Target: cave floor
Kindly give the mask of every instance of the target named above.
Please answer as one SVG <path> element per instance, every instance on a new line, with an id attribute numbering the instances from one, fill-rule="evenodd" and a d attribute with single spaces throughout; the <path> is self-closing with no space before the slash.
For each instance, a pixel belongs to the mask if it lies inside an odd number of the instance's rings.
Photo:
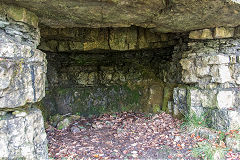
<path id="1" fill-rule="evenodd" d="M 191 150 L 196 143 L 205 140 L 198 136 L 194 136 L 193 134 L 182 132 L 180 127 L 182 122 L 165 113 L 157 114 L 149 116 L 139 113 L 123 112 L 125 113 L 107 114 L 97 117 L 86 118 L 82 117 L 74 122 L 67 128 L 63 130 L 58 130 L 50 125 L 46 130 L 49 144 L 49 157 L 53 159 L 180 159 L 178 160 L 187 159 L 198 159 L 191 156 Z"/>

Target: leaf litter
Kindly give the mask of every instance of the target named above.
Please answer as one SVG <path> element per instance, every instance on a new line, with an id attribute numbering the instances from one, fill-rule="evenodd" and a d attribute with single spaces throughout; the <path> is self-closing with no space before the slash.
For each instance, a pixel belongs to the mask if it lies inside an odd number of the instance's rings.
<path id="1" fill-rule="evenodd" d="M 49 146 L 49 157 L 57 160 L 64 159 L 100 159 L 104 160 L 117 159 L 167 159 L 191 160 L 200 159 L 191 156 L 191 151 L 198 142 L 203 140 L 199 137 L 189 133 L 183 132 L 180 128 L 182 121 L 174 118 L 170 115 L 165 113 L 157 114 L 151 116 L 147 116 L 142 113 L 122 112 L 124 113 L 118 113 L 114 115 L 109 114 L 105 114 L 98 117 L 93 116 L 92 118 L 81 117 L 77 120 L 71 123 L 69 127 L 63 130 L 59 130 L 50 125 L 46 128 Z M 227 156 L 230 157 L 234 153 L 229 152 Z"/>

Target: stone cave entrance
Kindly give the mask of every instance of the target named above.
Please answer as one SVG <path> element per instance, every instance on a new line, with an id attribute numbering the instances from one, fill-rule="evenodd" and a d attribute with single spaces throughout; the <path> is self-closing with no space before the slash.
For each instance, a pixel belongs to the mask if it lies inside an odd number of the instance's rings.
<path id="1" fill-rule="evenodd" d="M 173 88 L 177 86 L 181 79 L 181 73 L 179 61 L 176 57 L 172 57 L 174 52 L 174 47 L 178 42 L 180 37 L 174 34 L 155 34 L 147 29 L 136 27 L 128 28 L 107 28 L 95 29 L 85 28 L 63 29 L 57 29 L 45 28 L 41 29 L 41 42 L 38 48 L 45 52 L 47 56 L 48 65 L 46 95 L 42 102 L 43 107 L 47 110 L 44 115 L 48 117 L 57 113 L 62 114 L 97 115 L 108 113 L 127 111 L 135 111 L 149 113 L 158 113 L 161 111 L 172 112 L 172 108 L 169 108 L 169 101 L 173 101 L 172 96 Z M 179 112 L 174 115 L 179 117 Z"/>
<path id="2" fill-rule="evenodd" d="M 238 157 L 239 147 L 239 138 L 231 137 L 234 133 L 239 137 L 240 119 L 240 94 L 239 90 L 240 82 L 240 60 L 239 56 L 240 44 L 240 28 L 235 20 L 239 13 L 239 6 L 235 6 L 232 2 L 205 2 L 165 1 L 151 3 L 143 1 L 134 1 L 132 7 L 127 2 L 113 1 L 79 2 L 76 8 L 76 1 L 69 1 L 69 5 L 62 2 L 24 2 L 3 0 L 0 7 L 0 159 L 56 159 L 65 157 L 78 159 L 82 158 L 97 159 L 103 158 L 114 159 L 134 158 L 145 159 L 160 158 L 170 159 L 179 158 L 192 159 L 189 150 L 198 139 L 191 136 L 187 132 L 181 133 L 178 127 L 180 116 L 185 115 L 199 117 L 207 113 L 198 124 L 202 124 L 202 120 L 210 120 L 204 127 L 215 129 L 212 133 L 216 135 L 217 130 L 231 134 L 224 135 L 223 141 L 217 141 L 218 145 L 224 144 L 233 150 Z M 219 12 L 224 7 L 222 18 L 207 16 L 198 16 L 203 14 Z M 118 18 L 118 12 L 122 12 L 122 7 L 125 12 Z M 209 132 L 205 132 L 205 136 L 210 140 Z M 50 123 L 45 126 L 43 118 Z M 98 15 L 93 12 L 102 10 Z M 87 28 L 70 28 L 72 27 L 89 27 Z M 192 5 L 193 11 L 189 10 Z M 203 158 L 202 154 L 198 156 Z"/>

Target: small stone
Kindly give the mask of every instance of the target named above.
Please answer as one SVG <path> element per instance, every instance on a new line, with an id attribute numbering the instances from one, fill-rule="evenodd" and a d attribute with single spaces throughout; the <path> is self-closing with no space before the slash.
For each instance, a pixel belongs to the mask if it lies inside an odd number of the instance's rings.
<path id="1" fill-rule="evenodd" d="M 234 28 L 220 27 L 216 27 L 214 31 L 214 38 L 229 38 L 234 36 Z"/>
<path id="2" fill-rule="evenodd" d="M 57 129 L 62 130 L 62 129 L 66 129 L 70 124 L 70 122 L 69 118 L 66 118 L 64 119 L 57 124 Z"/>
<path id="3" fill-rule="evenodd" d="M 74 126 L 70 128 L 71 132 L 74 134 L 81 132 L 80 131 L 80 129 L 78 127 Z"/>

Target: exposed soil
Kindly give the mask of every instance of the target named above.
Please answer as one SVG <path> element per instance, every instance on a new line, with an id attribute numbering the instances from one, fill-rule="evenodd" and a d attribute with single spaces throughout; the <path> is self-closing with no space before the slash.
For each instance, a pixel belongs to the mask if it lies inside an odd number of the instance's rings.
<path id="1" fill-rule="evenodd" d="M 113 115 L 106 114 L 99 117 L 86 118 L 82 117 L 78 120 L 74 121 L 67 129 L 59 130 L 51 126 L 46 129 L 49 142 L 49 157 L 56 159 L 118 159 L 176 159 L 183 160 L 192 159 L 190 160 L 198 159 L 191 156 L 191 150 L 197 141 L 204 141 L 198 135 L 197 137 L 181 131 L 180 128 L 181 121 L 180 121 L 165 113 L 157 114 L 153 116 L 147 116 L 141 113 L 128 113 L 124 112 Z"/>

